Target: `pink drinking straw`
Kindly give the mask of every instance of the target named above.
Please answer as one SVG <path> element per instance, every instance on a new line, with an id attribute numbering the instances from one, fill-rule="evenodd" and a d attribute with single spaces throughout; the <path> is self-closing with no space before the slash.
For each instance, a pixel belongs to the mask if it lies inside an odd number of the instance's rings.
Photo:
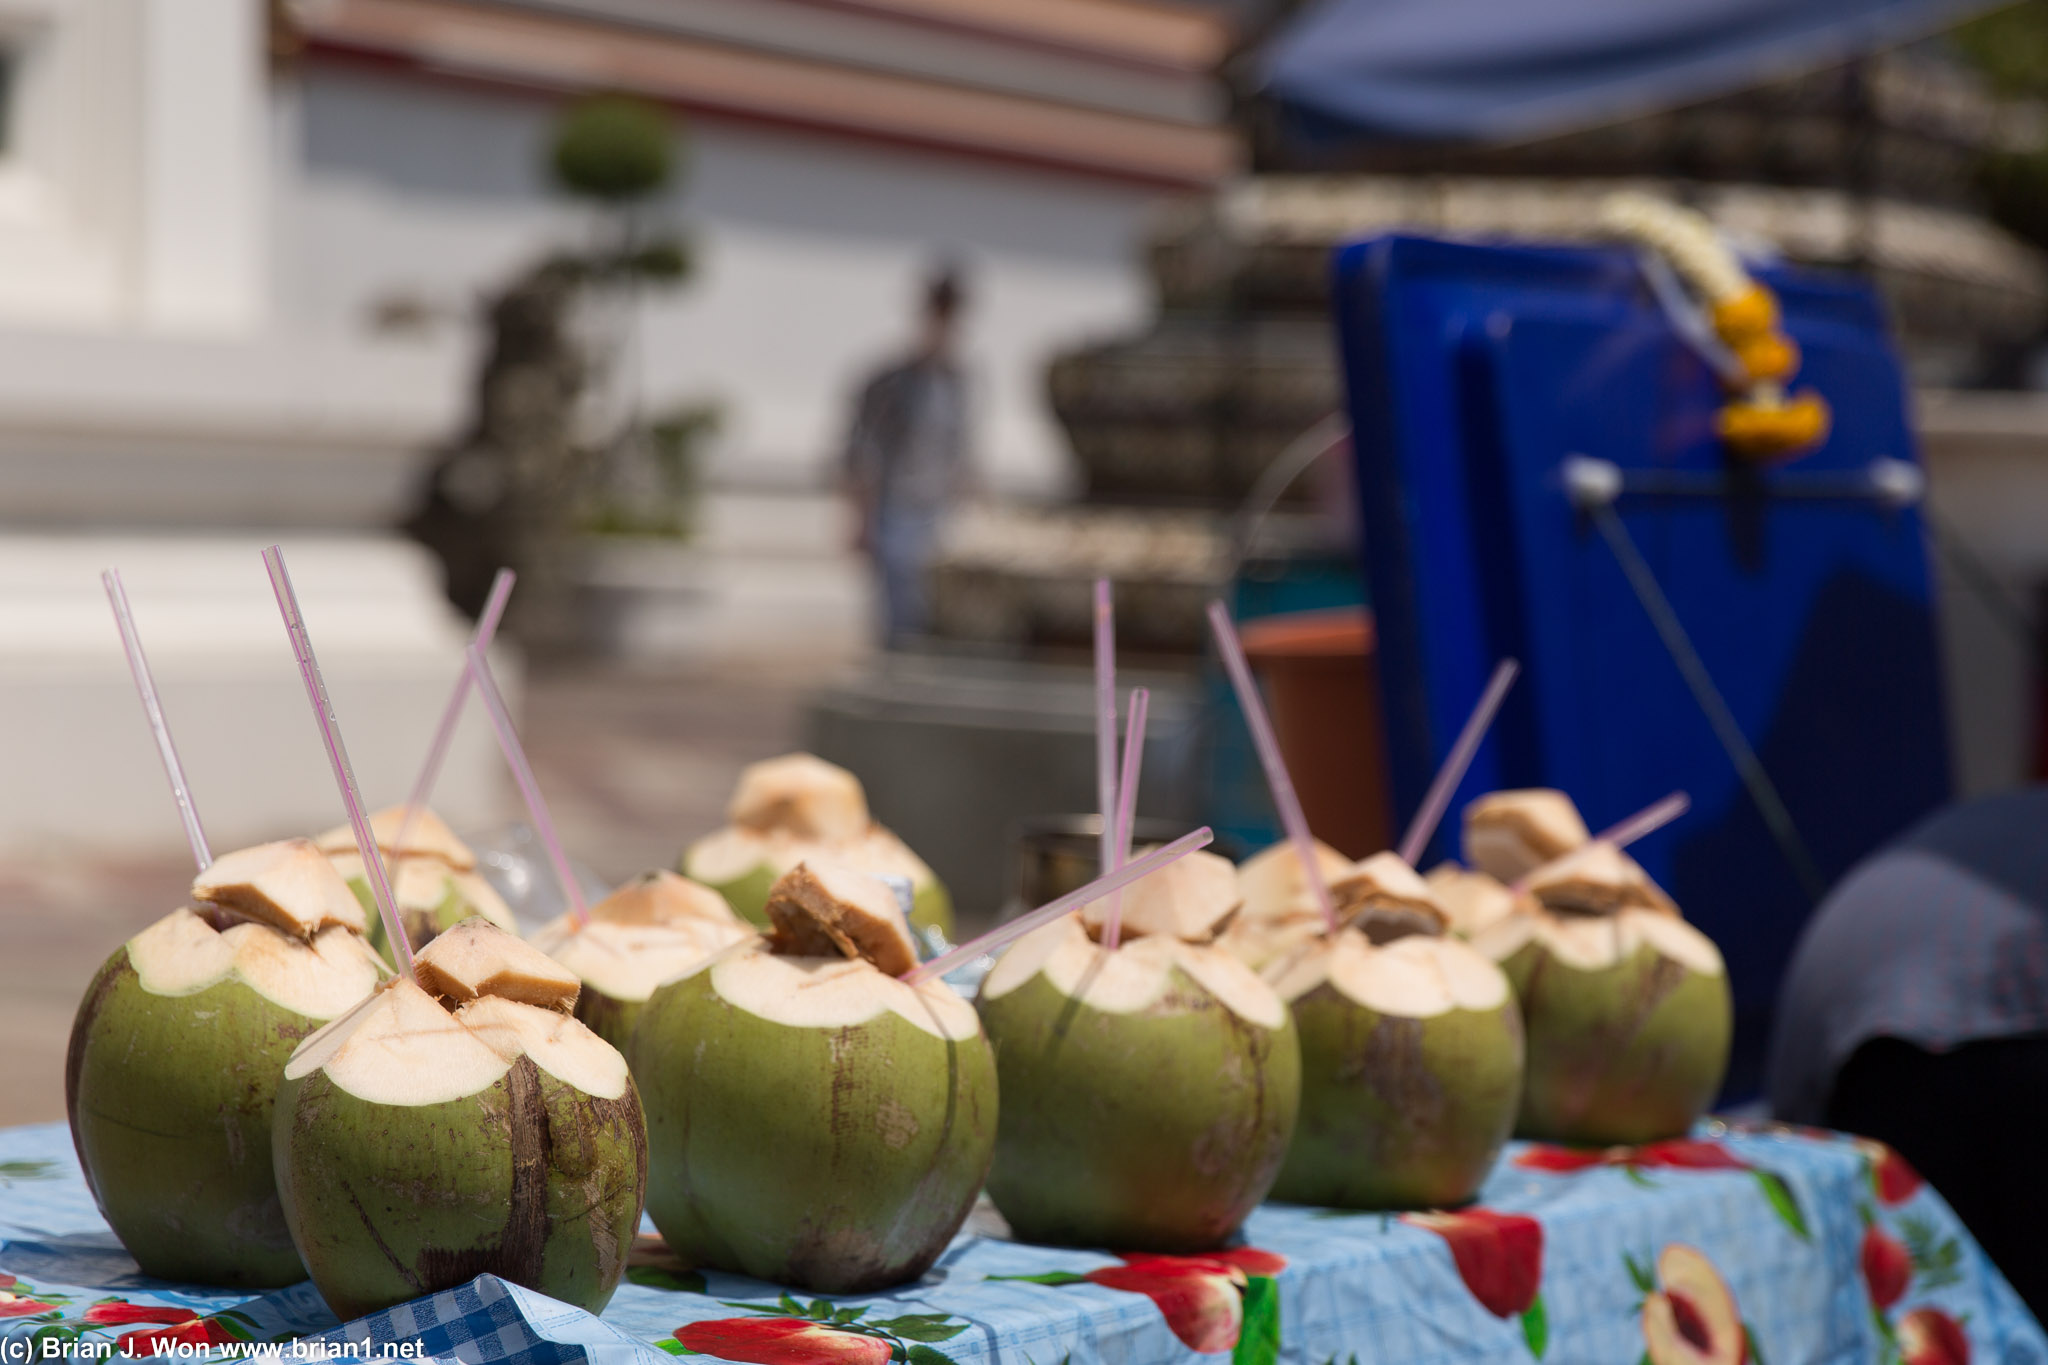
<path id="1" fill-rule="evenodd" d="M 1587 843 L 1606 843 L 1620 849 L 1642 838 L 1683 815 L 1691 807 L 1687 792 L 1678 790 L 1594 836 Z M 1531 881 L 1542 871 L 1575 855 L 1575 849 L 1532 870 L 1514 883 L 1512 890 L 1518 895 L 1523 894 Z"/>
<path id="2" fill-rule="evenodd" d="M 423 766 L 407 799 L 394 847 L 397 856 L 402 857 L 419 814 L 425 808 L 457 727 L 472 683 L 466 660 L 455 683 L 430 746 Z M 516 579 L 513 569 L 501 567 L 496 574 L 485 604 L 475 624 L 471 642 L 488 650 Z"/>
<path id="3" fill-rule="evenodd" d="M 511 719 L 511 715 L 480 646 L 473 642 L 467 649 L 468 665 L 504 756 L 520 790 L 536 832 L 559 878 L 576 930 L 588 923 L 588 909 Z"/>
<path id="4" fill-rule="evenodd" d="M 110 569 L 102 573 L 103 585 L 112 607 L 129 666 L 180 814 L 198 870 L 204 873 L 213 859 L 161 705 L 118 570 Z"/>
<path id="5" fill-rule="evenodd" d="M 403 976 L 413 977 L 414 969 L 411 949 L 344 745 L 337 717 L 327 693 L 279 546 L 273 545 L 262 554 L 306 690 L 322 733 L 332 768 L 394 957 Z"/>
<path id="6" fill-rule="evenodd" d="M 1282 823 L 1302 865 L 1303 874 L 1324 915 L 1327 931 L 1335 932 L 1338 922 L 1335 908 L 1316 855 L 1315 844 L 1287 770 L 1262 699 L 1253 678 L 1237 632 L 1224 604 L 1219 600 L 1211 600 L 1207 613 L 1223 660 L 1248 725 Z"/>
<path id="7" fill-rule="evenodd" d="M 1402 861 L 1414 866 L 1440 822 L 1457 787 L 1466 772 L 1519 671 L 1519 663 L 1511 657 L 1500 662 L 1418 807 L 1397 848 Z"/>
<path id="8" fill-rule="evenodd" d="M 1060 898 L 910 969 L 899 978 L 912 986 L 945 974 L 981 955 L 991 953 L 1083 905 L 1100 900 L 1184 856 L 1210 844 L 1214 835 L 1208 827 L 1201 827 Z"/>
<path id="9" fill-rule="evenodd" d="M 1099 867 L 1104 871 L 1114 870 L 1116 839 L 1114 815 L 1116 807 L 1116 731 L 1114 619 L 1111 583 L 1106 577 L 1094 582 L 1093 630 L 1094 634 L 1094 671 L 1096 694 L 1096 745 L 1098 800 L 1101 827 Z"/>
<path id="10" fill-rule="evenodd" d="M 1149 689 L 1141 687 L 1132 690 L 1125 732 L 1122 769 L 1119 777 L 1116 819 L 1116 842 L 1110 871 L 1120 869 L 1130 858 L 1138 790 L 1149 705 Z M 1115 950 L 1120 940 L 1122 897 L 1120 892 L 1111 897 L 1101 939 L 1104 950 Z"/>

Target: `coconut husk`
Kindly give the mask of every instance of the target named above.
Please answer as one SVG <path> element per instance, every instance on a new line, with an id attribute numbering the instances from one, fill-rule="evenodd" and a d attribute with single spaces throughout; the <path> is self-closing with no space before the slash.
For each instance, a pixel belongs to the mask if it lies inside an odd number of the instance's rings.
<path id="1" fill-rule="evenodd" d="M 1448 919 L 1425 883 L 1404 860 L 1391 851 L 1381 851 L 1354 865 L 1330 887 L 1339 922 L 1359 929 L 1372 943 L 1381 944 L 1417 934 L 1437 936 L 1448 926 Z"/>
<path id="2" fill-rule="evenodd" d="M 702 922 L 744 928 L 723 897 L 709 887 L 667 870 L 654 870 L 628 881 L 588 910 L 592 921 L 639 926 L 668 926 Z"/>
<path id="3" fill-rule="evenodd" d="M 534 946 L 479 917 L 468 918 L 433 939 L 414 958 L 416 980 L 422 988 L 452 1008 L 487 995 L 541 1008 L 567 1012 L 573 1009 L 580 987 L 580 978 Z"/>
<path id="4" fill-rule="evenodd" d="M 771 889 L 765 908 L 772 924 L 771 950 L 778 955 L 807 957 L 834 956 L 865 960 L 889 976 L 900 976 L 918 963 L 916 948 L 893 890 L 877 877 L 844 865 L 805 861 L 782 876 Z"/>
<path id="5" fill-rule="evenodd" d="M 1469 804 L 1464 811 L 1463 843 L 1466 862 L 1505 883 L 1513 883 L 1544 864 L 1585 843 L 1590 835 L 1577 809 L 1562 791 L 1538 788 L 1493 792 Z"/>

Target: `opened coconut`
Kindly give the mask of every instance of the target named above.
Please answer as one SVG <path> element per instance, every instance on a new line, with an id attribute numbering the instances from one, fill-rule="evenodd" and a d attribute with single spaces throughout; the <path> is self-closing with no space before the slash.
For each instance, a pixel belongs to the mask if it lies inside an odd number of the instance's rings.
<path id="1" fill-rule="evenodd" d="M 643 1208 L 647 1145 L 640 1110 L 622 1055 L 570 1015 L 579 988 L 574 974 L 517 938 L 476 917 L 436 937 L 416 958 L 417 976 L 394 980 L 303 1042 L 285 1065 L 271 1137 L 277 1182 L 291 1234 L 320 1293 L 343 1321 L 490 1273 L 595 1313 L 603 1310 L 621 1278 Z"/>
<path id="2" fill-rule="evenodd" d="M 671 1249 L 687 1262 L 825 1293 L 865 1293 L 915 1278 L 927 1270 L 962 1224 L 988 1170 L 997 1124 L 996 1064 L 972 1008 L 939 979 L 908 986 L 897 977 L 917 962 L 915 949 L 890 886 L 858 869 L 806 861 L 777 880 L 764 905 L 775 927 L 770 939 L 740 943 L 654 991 L 642 1011 L 629 1055 L 646 1104 L 652 1154 L 648 1211 Z"/>
<path id="3" fill-rule="evenodd" d="M 67 1112 L 84 1175 L 106 1220 L 146 1275 L 174 1281 L 252 1288 L 297 1284 L 306 1275 L 287 1229 L 271 1167 L 269 1137 L 276 1093 L 286 1060 L 301 1040 L 369 995 L 384 972 L 362 937 L 363 911 L 340 876 L 309 840 L 295 839 L 233 852 L 212 863 L 192 886 L 193 908 L 176 910 L 132 938 L 103 965 L 78 1008 L 65 1069 Z"/>
<path id="4" fill-rule="evenodd" d="M 1447 918 L 1425 884 L 1396 854 L 1383 851 L 1332 880 L 1332 891 L 1344 927 L 1334 936 L 1318 937 L 1275 965 L 1269 973 L 1299 1032 L 1302 1071 L 1300 1118 L 1273 1196 L 1290 1202 L 1347 1208 L 1406 1209 L 1452 1207 L 1472 1200 L 1514 1127 L 1522 1079 L 1524 1033 L 1508 979 L 1492 962 L 1446 932 Z"/>
<path id="5" fill-rule="evenodd" d="M 697 841 L 685 851 L 679 868 L 685 875 L 720 892 L 740 915 L 762 929 L 770 925 L 766 907 L 771 885 L 802 861 L 829 862 L 880 877 L 903 877 L 913 889 L 911 921 L 915 928 L 936 928 L 950 936 L 953 926 L 950 896 L 929 867 L 894 834 L 872 820 L 861 783 L 853 773 L 805 752 L 754 763 L 744 769 L 728 808 L 729 826 Z"/>
<path id="6" fill-rule="evenodd" d="M 1292 842 L 1283 840 L 1238 866 L 1240 907 L 1217 943 L 1256 971 L 1321 935 L 1327 927 L 1324 913 Z M 1330 846 L 1313 841 L 1314 858 L 1326 888 L 1349 871 L 1352 863 Z"/>
<path id="7" fill-rule="evenodd" d="M 1590 835 L 1579 812 L 1566 794 L 1555 789 L 1539 788 L 1493 792 L 1470 803 L 1464 811 L 1463 843 L 1466 863 L 1505 884 L 1512 884 L 1544 864 L 1587 842 Z"/>
<path id="8" fill-rule="evenodd" d="M 1468 940 L 1517 910 L 1518 899 L 1511 887 L 1485 872 L 1463 868 L 1454 862 L 1446 861 L 1430 871 L 1425 881 L 1431 895 L 1446 917 L 1448 931 Z"/>
<path id="9" fill-rule="evenodd" d="M 1727 1061 L 1732 1027 L 1732 999 L 1722 956 L 1711 940 L 1690 925 L 1633 860 L 1605 842 L 1594 842 L 1537 871 L 1526 883 L 1529 900 L 1473 937 L 1472 946 L 1501 965 L 1516 989 L 1527 1031 L 1527 1071 L 1517 1132 L 1526 1137 L 1588 1145 L 1636 1144 L 1680 1136 L 1703 1114 L 1719 1088 Z"/>
<path id="10" fill-rule="evenodd" d="M 687 972 L 720 949 L 754 936 L 753 929 L 737 917 L 721 896 L 705 886 L 664 870 L 648 873 L 626 884 L 589 909 L 589 920 L 579 930 L 571 913 L 565 913 L 535 933 L 533 944 L 576 974 L 582 985 L 575 1006 L 576 1016 L 613 1046 L 625 1052 L 642 1007 L 656 987 Z"/>
<path id="11" fill-rule="evenodd" d="M 508 933 L 518 933 L 517 920 L 492 886 L 477 872 L 474 853 L 433 810 L 421 808 L 406 831 L 406 806 L 382 809 L 370 818 L 372 834 L 385 861 L 391 888 L 412 947 L 416 950 L 464 919 L 478 915 Z M 351 825 L 345 823 L 318 836 L 316 842 L 346 878 L 369 919 L 367 935 L 373 947 L 395 967 Z"/>
<path id="12" fill-rule="evenodd" d="M 1267 1193 L 1286 1153 L 1299 1098 L 1300 1062 L 1293 1022 L 1270 986 L 1214 941 L 1240 903 L 1236 870 L 1222 857 L 1194 851 L 1124 890 L 1120 945 L 1108 952 L 1098 942 L 1107 906 L 1098 902 L 1020 938 L 994 965 L 980 991 L 979 1011 L 996 1051 L 1004 1105 L 988 1192 L 1020 1240 L 1140 1252 L 1185 1253 L 1219 1247 Z"/>

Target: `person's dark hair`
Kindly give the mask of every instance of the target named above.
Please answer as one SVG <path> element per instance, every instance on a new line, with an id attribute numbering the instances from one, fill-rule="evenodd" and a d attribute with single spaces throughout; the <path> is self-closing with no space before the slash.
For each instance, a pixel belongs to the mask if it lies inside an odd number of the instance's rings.
<path id="1" fill-rule="evenodd" d="M 949 320 L 957 314 L 963 301 L 964 292 L 957 267 L 947 264 L 937 268 L 928 276 L 925 287 L 924 310 L 927 316 L 937 320 Z"/>

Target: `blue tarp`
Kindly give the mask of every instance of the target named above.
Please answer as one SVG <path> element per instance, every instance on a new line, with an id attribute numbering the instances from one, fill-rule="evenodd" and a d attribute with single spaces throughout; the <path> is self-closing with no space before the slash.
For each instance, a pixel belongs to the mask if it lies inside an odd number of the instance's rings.
<path id="1" fill-rule="evenodd" d="M 1321 0 L 1305 9 L 1259 56 L 1258 84 L 1286 111 L 1296 132 L 1310 138 L 1366 137 L 1394 141 L 1521 141 L 1681 105 L 1827 65 L 1924 36 L 1992 5 L 1980 0 Z"/>

